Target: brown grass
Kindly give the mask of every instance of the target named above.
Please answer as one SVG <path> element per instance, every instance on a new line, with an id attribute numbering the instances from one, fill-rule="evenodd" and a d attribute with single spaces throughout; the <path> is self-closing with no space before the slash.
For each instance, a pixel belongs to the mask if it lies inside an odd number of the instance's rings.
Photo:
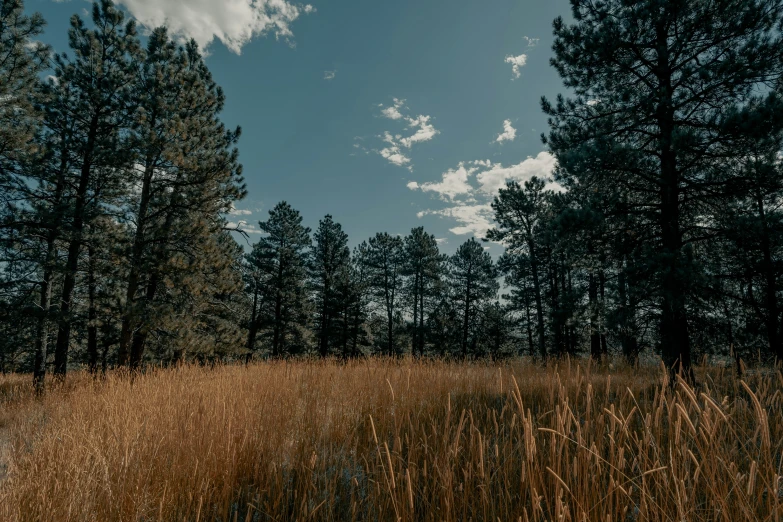
<path id="1" fill-rule="evenodd" d="M 659 368 L 603 370 L 567 363 L 544 370 L 522 362 L 505 365 L 400 362 L 373 360 L 349 364 L 284 362 L 212 369 L 193 367 L 154 371 L 133 380 L 116 376 L 97 382 L 78 374 L 64 387 L 37 401 L 18 377 L 0 378 L 0 446 L 5 434 L 9 475 L 0 481 L 0 521 L 155 521 L 333 520 L 640 521 L 741 520 L 780 521 L 783 516 L 783 378 L 780 374 L 756 375 L 741 383 L 728 371 L 699 369 L 700 389 L 666 388 Z"/>

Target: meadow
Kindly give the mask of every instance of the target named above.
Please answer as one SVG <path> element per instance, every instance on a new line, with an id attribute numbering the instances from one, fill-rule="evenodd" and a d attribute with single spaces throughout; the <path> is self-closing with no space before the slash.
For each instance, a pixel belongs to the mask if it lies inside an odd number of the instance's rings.
<path id="1" fill-rule="evenodd" d="M 522 361 L 503 363 L 455 363 L 372 359 L 353 362 L 271 362 L 211 368 L 187 365 L 133 376 L 114 374 L 96 380 L 86 373 L 75 373 L 40 399 L 35 397 L 27 375 L 0 376 L 0 521 L 274 521 L 305 520 L 442 521 L 779 521 L 783 516 L 783 374 L 774 371 L 747 373 L 742 380 L 729 368 L 698 367 L 695 389 L 682 382 L 670 387 L 665 371 L 654 365 L 639 368 L 596 366 L 587 361 L 564 361 L 544 368 Z"/>

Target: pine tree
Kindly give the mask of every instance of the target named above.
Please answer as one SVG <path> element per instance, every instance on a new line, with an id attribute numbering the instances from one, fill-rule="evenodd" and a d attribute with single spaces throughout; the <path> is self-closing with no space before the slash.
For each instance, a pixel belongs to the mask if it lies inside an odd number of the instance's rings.
<path id="1" fill-rule="evenodd" d="M 403 283 L 403 273 L 404 255 L 402 238 L 384 233 L 379 233 L 369 239 L 367 251 L 367 263 L 369 270 L 369 288 L 377 304 L 385 315 L 386 327 L 386 348 L 388 357 L 394 356 L 397 352 L 398 347 L 395 341 L 395 318 L 399 311 L 399 298 Z"/>
<path id="2" fill-rule="evenodd" d="M 456 253 L 449 258 L 450 268 L 449 278 L 452 289 L 452 295 L 461 316 L 461 354 L 463 358 L 467 358 L 470 341 L 471 328 L 478 320 L 479 311 L 486 301 L 496 296 L 499 289 L 496 269 L 490 255 L 473 237 L 472 238 L 460 246 Z M 477 341 L 474 335 L 473 342 Z"/>
<path id="3" fill-rule="evenodd" d="M 314 293 L 317 321 L 318 350 L 321 356 L 325 357 L 330 354 L 330 341 L 336 337 L 336 323 L 339 318 L 342 305 L 339 293 L 338 278 L 346 275 L 347 266 L 350 261 L 350 251 L 348 247 L 348 236 L 342 229 L 339 223 L 334 222 L 331 215 L 327 215 L 319 222 L 319 226 L 314 233 L 314 244 L 311 252 L 310 267 L 310 276 Z"/>
<path id="4" fill-rule="evenodd" d="M 404 274 L 407 278 L 406 293 L 412 308 L 412 352 L 423 356 L 425 344 L 425 304 L 429 305 L 429 299 L 434 294 L 441 274 L 444 258 L 440 255 L 436 239 L 433 234 L 427 234 L 422 227 L 416 227 L 404 240 Z"/>
<path id="5" fill-rule="evenodd" d="M 39 12 L 27 17 L 24 12 L 24 4 L 22 0 L 0 0 L 0 187 L 3 199 L 11 195 L 16 184 L 17 176 L 22 175 L 20 162 L 24 162 L 24 156 L 32 152 L 33 137 L 38 127 L 39 113 L 35 110 L 38 76 L 48 64 L 49 47 L 34 40 L 42 33 L 45 23 Z M 8 202 L 2 201 L 3 206 Z"/>
<path id="6" fill-rule="evenodd" d="M 311 244 L 310 229 L 303 226 L 301 215 L 286 202 L 281 202 L 269 211 L 269 220 L 259 223 L 259 227 L 267 235 L 260 238 L 248 256 L 248 263 L 261 274 L 262 281 L 261 300 L 264 304 L 258 313 L 259 328 L 267 337 L 271 337 L 271 354 L 275 357 L 286 355 L 297 348 L 301 348 L 303 342 L 300 338 L 300 330 L 307 324 L 307 252 Z"/>
<path id="7" fill-rule="evenodd" d="M 21 237 L 20 231 L 33 231 L 35 236 L 47 235 L 33 218 L 33 212 L 26 203 L 33 183 L 29 183 L 29 170 L 43 160 L 44 156 L 37 146 L 36 136 L 40 130 L 41 111 L 36 109 L 41 100 L 38 75 L 48 63 L 50 48 L 34 40 L 42 33 L 45 22 L 40 14 L 25 15 L 23 2 L 19 0 L 0 0 L 0 239 L 12 250 L 18 250 L 20 240 L 32 249 L 31 254 L 40 248 L 36 241 L 30 242 L 30 237 Z M 34 379 L 37 390 L 43 392 L 43 380 L 45 369 L 45 345 L 42 352 L 37 353 L 38 363 L 34 368 Z M 44 278 L 38 283 L 42 297 L 50 295 L 49 278 Z M 49 302 L 43 297 L 46 307 L 36 311 L 35 315 L 43 322 Z M 2 315 L 15 316 L 15 312 L 11 308 L 2 311 Z M 0 306 L 18 308 L 11 304 L 15 299 L 8 302 L 4 299 Z M 0 359 L 5 359 L 5 351 L 0 347 Z M 16 284 L 14 280 L 6 280 L 3 284 Z M 4 265 L 9 257 L 4 255 L 1 261 Z M 35 222 L 35 227 L 28 226 L 29 222 Z M 16 323 L 22 318 L 16 317 Z"/>
<path id="8" fill-rule="evenodd" d="M 783 15 L 783 3 L 779 0 L 721 0 L 713 2 L 694 0 L 593 1 L 571 0 L 574 21 L 571 25 L 559 18 L 554 23 L 555 43 L 552 64 L 577 97 L 569 101 L 559 97 L 555 105 L 543 100 L 543 108 L 550 116 L 551 132 L 546 140 L 562 168 L 577 176 L 587 175 L 608 176 L 638 197 L 630 200 L 639 206 L 631 210 L 646 213 L 655 227 L 659 254 L 655 260 L 661 311 L 660 340 L 664 362 L 668 368 L 692 378 L 687 302 L 696 268 L 688 254 L 688 244 L 699 240 L 699 204 L 717 196 L 726 186 L 713 180 L 711 173 L 724 168 L 727 158 L 745 153 L 738 145 L 750 134 L 778 133 L 783 125 L 779 93 L 775 88 L 783 69 L 783 47 L 778 29 Z"/>
<path id="9" fill-rule="evenodd" d="M 63 89 L 69 89 L 67 117 L 75 122 L 73 145 L 73 153 L 79 158 L 73 182 L 76 186 L 68 210 L 67 234 L 68 248 L 60 299 L 58 332 L 55 350 L 54 374 L 63 378 L 67 368 L 73 309 L 73 294 L 75 289 L 85 230 L 89 223 L 91 205 L 97 204 L 99 200 L 90 197 L 90 189 L 94 184 L 94 177 L 99 170 L 109 173 L 129 168 L 132 157 L 127 141 L 127 131 L 133 111 L 131 91 L 135 80 L 135 70 L 140 52 L 134 21 L 124 23 L 124 15 L 108 0 L 94 4 L 92 16 L 95 29 L 88 29 L 77 15 L 72 16 L 69 34 L 69 44 L 74 54 L 73 60 L 62 54 L 55 57 L 55 77 Z"/>
<path id="10" fill-rule="evenodd" d="M 169 38 L 164 28 L 154 30 L 149 39 L 144 62 L 140 66 L 134 93 L 138 107 L 133 125 L 138 169 L 134 173 L 139 192 L 131 193 L 126 203 L 127 212 L 125 220 L 132 224 L 128 256 L 128 272 L 118 358 L 119 363 L 139 367 L 148 331 L 164 327 L 166 317 L 149 313 L 168 299 L 165 281 L 176 286 L 180 293 L 199 292 L 188 275 L 194 266 L 192 261 L 205 256 L 198 247 L 213 248 L 220 243 L 224 221 L 220 214 L 246 194 L 235 147 L 241 130 L 227 131 L 218 118 L 225 102 L 222 90 L 216 85 L 195 43 L 191 41 L 183 47 L 177 47 Z M 227 250 L 218 247 L 213 269 L 198 263 L 199 270 L 217 270 L 233 256 Z M 184 252 L 189 254 L 189 260 L 182 267 L 171 261 Z"/>
<path id="11" fill-rule="evenodd" d="M 538 350 L 542 360 L 547 358 L 546 335 L 544 320 L 543 295 L 541 285 L 539 241 L 538 236 L 540 229 L 546 225 L 547 205 L 544 181 L 535 177 L 524 183 L 524 188 L 515 182 L 508 182 L 506 189 L 501 189 L 492 204 L 498 226 L 488 232 L 487 237 L 492 240 L 505 242 L 508 255 L 525 255 L 529 264 L 536 310 L 538 342 Z"/>

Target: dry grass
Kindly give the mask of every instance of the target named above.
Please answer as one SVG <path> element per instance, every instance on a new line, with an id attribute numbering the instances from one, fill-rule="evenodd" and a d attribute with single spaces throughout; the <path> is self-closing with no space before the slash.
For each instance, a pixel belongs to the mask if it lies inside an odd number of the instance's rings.
<path id="1" fill-rule="evenodd" d="M 783 377 L 774 373 L 740 382 L 729 371 L 701 369 L 698 391 L 682 385 L 668 391 L 659 368 L 611 372 L 567 363 L 545 370 L 521 363 L 497 365 L 370 361 L 349 364 L 286 362 L 209 369 L 190 367 L 152 372 L 134 379 L 115 377 L 95 383 L 82 374 L 38 402 L 18 377 L 0 378 L 0 427 L 10 442 L 8 477 L 0 481 L 0 521 L 139 521 L 348 520 L 627 521 L 754 520 L 779 522 L 783 515 L 781 461 L 783 446 Z"/>

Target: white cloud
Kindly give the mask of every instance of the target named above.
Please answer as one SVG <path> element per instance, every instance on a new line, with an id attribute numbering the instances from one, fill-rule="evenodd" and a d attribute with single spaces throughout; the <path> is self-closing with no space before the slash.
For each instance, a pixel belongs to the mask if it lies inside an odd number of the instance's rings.
<path id="1" fill-rule="evenodd" d="M 335 78 L 337 70 L 336 69 L 334 70 L 328 71 L 324 71 L 324 80 L 331 80 Z"/>
<path id="2" fill-rule="evenodd" d="M 484 237 L 489 229 L 493 227 L 493 210 L 489 204 L 458 204 L 458 205 L 439 210 L 428 210 L 420 212 L 416 215 L 420 218 L 426 215 L 436 215 L 453 219 L 457 221 L 458 225 L 449 229 L 450 232 L 456 235 L 463 235 L 472 234 L 479 237 Z"/>
<path id="3" fill-rule="evenodd" d="M 447 198 L 451 200 L 460 195 L 470 194 L 474 188 L 468 183 L 468 179 L 475 173 L 478 167 L 466 167 L 465 162 L 459 164 L 457 169 L 451 169 L 442 174 L 442 182 L 432 182 L 420 184 L 416 182 L 411 182 L 407 185 L 409 189 L 414 190 L 419 189 L 425 192 L 434 192 L 438 194 L 443 198 Z"/>
<path id="4" fill-rule="evenodd" d="M 435 215 L 455 220 L 458 225 L 449 229 L 453 234 L 460 235 L 472 234 L 482 238 L 493 225 L 493 212 L 491 208 L 491 202 L 501 188 L 506 187 L 506 182 L 512 180 L 523 183 L 535 176 L 550 181 L 545 188 L 549 190 L 562 191 L 562 187 L 550 179 L 556 164 L 555 158 L 544 150 L 535 157 L 529 157 L 517 164 L 508 166 L 484 160 L 459 163 L 457 169 L 450 169 L 442 175 L 441 182 L 424 182 L 411 181 L 406 185 L 409 189 L 436 193 L 442 200 L 450 202 L 452 206 L 437 210 L 429 209 L 418 212 L 417 216 Z"/>
<path id="5" fill-rule="evenodd" d="M 380 150 L 379 154 L 386 159 L 391 163 L 398 166 L 404 166 L 411 162 L 410 158 L 400 151 L 399 146 L 393 145 Z"/>
<path id="6" fill-rule="evenodd" d="M 174 36 L 192 38 L 204 49 L 215 39 L 218 39 L 232 51 L 239 54 L 243 46 L 255 37 L 272 34 L 277 38 L 291 39 L 293 35 L 291 24 L 301 16 L 316 11 L 311 5 L 296 4 L 285 0 L 118 0 L 141 24 L 148 28 L 166 25 Z"/>
<path id="7" fill-rule="evenodd" d="M 403 114 L 399 110 L 404 107 L 405 100 L 393 98 L 393 105 L 384 108 L 382 104 L 379 106 L 382 107 L 381 114 L 385 117 L 393 120 L 397 120 L 403 118 Z"/>
<path id="8" fill-rule="evenodd" d="M 439 244 L 443 244 L 448 242 L 448 239 L 446 238 L 436 238 L 436 243 Z"/>
<path id="9" fill-rule="evenodd" d="M 411 148 L 414 143 L 424 142 L 430 140 L 439 133 L 430 122 L 431 117 L 429 116 L 420 115 L 416 118 L 405 118 L 409 124 L 409 128 L 417 128 L 416 132 L 411 136 L 400 139 L 400 143 L 407 148 Z"/>
<path id="10" fill-rule="evenodd" d="M 506 119 L 508 120 L 504 120 L 503 125 L 504 131 L 498 135 L 495 141 L 501 144 L 506 141 L 513 141 L 516 136 L 516 129 L 512 125 L 511 120 Z"/>
<path id="11" fill-rule="evenodd" d="M 509 55 L 505 56 L 505 63 L 508 63 L 512 65 L 512 71 L 513 79 L 518 79 L 521 75 L 521 68 L 525 66 L 527 61 L 527 54 L 521 54 L 517 56 Z"/>
<path id="12" fill-rule="evenodd" d="M 229 230 L 234 230 L 243 232 L 249 234 L 264 234 L 264 232 L 255 226 L 248 223 L 244 220 L 240 220 L 236 222 L 227 222 L 225 228 Z"/>
<path id="13" fill-rule="evenodd" d="M 543 151 L 535 157 L 529 157 L 518 164 L 505 167 L 500 163 L 492 164 L 490 168 L 478 174 L 476 178 L 481 185 L 480 190 L 487 194 L 493 195 L 500 189 L 505 187 L 507 181 L 513 180 L 522 183 L 530 179 L 535 176 L 541 178 L 550 178 L 556 164 L 555 158 L 548 152 Z"/>
<path id="14" fill-rule="evenodd" d="M 419 115 L 415 117 L 407 116 L 402 111 L 406 108 L 404 99 L 393 98 L 393 104 L 389 106 L 379 105 L 383 117 L 393 120 L 401 120 L 407 123 L 406 129 L 413 130 L 412 134 L 405 136 L 385 131 L 380 137 L 387 146 L 377 151 L 383 157 L 393 164 L 399 166 L 405 166 L 412 171 L 411 160 L 407 152 L 403 152 L 404 149 L 411 149 L 414 144 L 422 143 L 432 140 L 439 132 L 431 122 L 431 115 Z"/>

